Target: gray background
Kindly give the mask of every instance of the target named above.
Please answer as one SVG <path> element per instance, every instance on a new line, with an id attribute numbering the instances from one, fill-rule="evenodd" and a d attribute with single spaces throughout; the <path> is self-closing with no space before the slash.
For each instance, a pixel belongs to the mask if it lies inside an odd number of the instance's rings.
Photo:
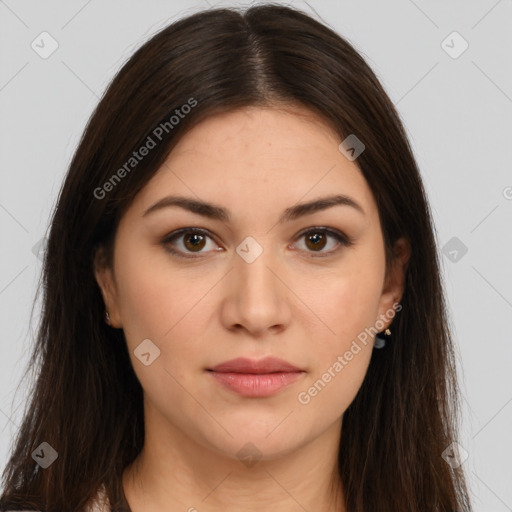
<path id="1" fill-rule="evenodd" d="M 460 443 L 469 455 L 463 464 L 469 477 L 476 512 L 512 512 L 511 434 L 512 430 L 512 340 L 510 325 L 512 314 L 511 228 L 512 224 L 512 29 L 512 1 L 360 1 L 296 0 L 290 3 L 323 20 L 348 40 L 366 57 L 400 112 L 420 166 L 434 214 L 451 316 L 454 324 L 463 401 L 463 421 Z M 0 369 L 0 469 L 3 469 L 26 397 L 25 385 L 14 395 L 29 354 L 38 315 L 36 307 L 32 324 L 28 323 L 41 263 L 37 256 L 37 243 L 44 237 L 52 207 L 73 152 L 90 113 L 116 71 L 142 42 L 167 23 L 210 5 L 232 5 L 232 2 L 198 1 L 44 1 L 0 0 L 0 171 L 0 310 L 2 331 Z M 45 60 L 31 48 L 32 41 L 48 50 L 51 42 L 38 36 L 46 30 L 58 43 L 58 49 Z M 452 34 L 456 30 L 470 46 L 460 55 L 464 42 Z"/>

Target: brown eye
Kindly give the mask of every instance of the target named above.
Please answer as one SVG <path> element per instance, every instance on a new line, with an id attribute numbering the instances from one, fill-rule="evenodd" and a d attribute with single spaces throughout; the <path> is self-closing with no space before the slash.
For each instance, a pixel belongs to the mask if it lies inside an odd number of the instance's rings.
<path id="1" fill-rule="evenodd" d="M 199 251 L 204 248 L 205 244 L 205 236 L 201 234 L 194 233 L 184 236 L 184 246 L 189 250 L 193 252 L 197 250 Z"/>
<path id="2" fill-rule="evenodd" d="M 190 258 L 198 257 L 212 251 L 222 251 L 223 249 L 216 244 L 213 236 L 208 230 L 196 228 L 183 228 L 172 233 L 163 239 L 161 243 L 167 251 L 179 257 Z M 354 240 L 341 232 L 328 228 L 319 227 L 303 232 L 298 238 L 299 242 L 304 241 L 304 247 L 300 249 L 313 257 L 324 257 L 331 256 L 339 252 L 341 246 L 348 247 L 354 244 Z M 208 243 L 212 244 L 208 249 Z M 196 256 L 191 256 L 195 253 Z"/>
<path id="3" fill-rule="evenodd" d="M 324 257 L 331 256 L 339 252 L 339 249 L 343 246 L 348 247 L 354 244 L 354 240 L 342 233 L 332 229 L 319 227 L 319 228 L 310 229 L 307 231 L 299 235 L 299 241 L 305 240 L 304 241 L 305 248 L 300 248 L 314 257 Z M 328 250 L 324 250 L 327 246 Z"/>
<path id="4" fill-rule="evenodd" d="M 307 247 L 315 251 L 317 250 L 321 250 L 325 247 L 326 243 L 326 237 L 324 233 L 317 232 L 306 235 L 306 243 Z"/>
<path id="5" fill-rule="evenodd" d="M 168 235 L 162 240 L 162 244 L 167 251 L 177 256 L 187 257 L 191 258 L 200 256 L 210 251 L 223 250 L 217 246 L 213 240 L 213 236 L 207 231 L 199 228 L 184 228 Z M 195 253 L 198 256 L 191 256 Z"/>

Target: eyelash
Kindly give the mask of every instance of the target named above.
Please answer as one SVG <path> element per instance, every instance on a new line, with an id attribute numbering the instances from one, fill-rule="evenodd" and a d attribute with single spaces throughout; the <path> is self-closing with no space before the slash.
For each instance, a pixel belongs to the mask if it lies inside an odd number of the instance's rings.
<path id="1" fill-rule="evenodd" d="M 169 234 L 162 240 L 162 244 L 168 252 L 179 257 L 187 259 L 198 259 L 202 253 L 193 253 L 189 252 L 188 254 L 197 254 L 197 256 L 185 256 L 183 252 L 172 247 L 171 242 L 186 234 L 196 234 L 206 236 L 214 240 L 214 235 L 208 230 L 200 228 L 183 228 Z M 297 240 L 307 235 L 321 233 L 335 238 L 342 247 L 351 247 L 354 243 L 353 239 L 339 231 L 324 227 L 314 227 L 300 233 L 297 237 Z M 340 250 L 339 246 L 336 248 L 326 252 L 315 253 L 315 251 L 305 251 L 311 253 L 312 257 L 317 258 L 322 258 L 334 255 L 336 253 Z"/>

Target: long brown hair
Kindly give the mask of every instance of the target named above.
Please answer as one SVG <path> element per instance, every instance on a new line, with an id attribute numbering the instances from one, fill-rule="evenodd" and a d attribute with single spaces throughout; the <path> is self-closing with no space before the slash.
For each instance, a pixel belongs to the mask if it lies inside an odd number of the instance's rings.
<path id="1" fill-rule="evenodd" d="M 122 472 L 140 453 L 144 440 L 143 393 L 130 362 L 122 330 L 112 329 L 103 320 L 104 304 L 93 273 L 93 259 L 99 246 L 111 251 L 117 223 L 132 200 L 163 163 L 181 136 L 206 117 L 245 106 L 302 104 L 323 118 L 343 140 L 354 133 L 366 147 L 356 160 L 376 199 L 386 246 L 386 264 L 390 266 L 393 242 L 403 235 L 410 241 L 412 252 L 407 269 L 401 312 L 393 320 L 391 342 L 383 349 L 374 351 L 363 385 L 344 415 L 339 458 L 339 471 L 349 512 L 446 512 L 471 510 L 463 467 L 451 468 L 441 454 L 458 437 L 459 407 L 454 350 L 440 274 L 435 232 L 420 174 L 397 111 L 369 66 L 354 48 L 334 31 L 301 11 L 269 3 L 244 10 L 214 9 L 190 15 L 164 28 L 140 47 L 116 75 L 91 117 L 72 160 L 51 222 L 44 259 L 42 315 L 30 365 L 38 372 L 4 474 L 0 509 L 31 508 L 53 512 L 82 510 L 104 483 L 112 506 L 119 504 Z M 59 453 L 56 461 L 44 470 L 31 455 L 45 441 Z M 156 144 L 144 158 L 126 165 L 150 135 Z"/>

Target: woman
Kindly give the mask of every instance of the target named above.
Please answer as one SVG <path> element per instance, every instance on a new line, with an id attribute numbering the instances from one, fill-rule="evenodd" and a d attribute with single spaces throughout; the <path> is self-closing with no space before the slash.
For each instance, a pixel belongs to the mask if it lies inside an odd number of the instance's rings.
<path id="1" fill-rule="evenodd" d="M 163 29 L 137 51 L 115 77 L 92 116 L 70 166 L 51 224 L 44 266 L 44 310 L 32 362 L 40 371 L 5 473 L 0 509 L 165 511 L 264 510 L 409 511 L 470 511 L 463 467 L 443 455 L 457 442 L 458 397 L 453 349 L 439 270 L 433 224 L 418 168 L 396 110 L 368 65 L 350 44 L 323 24 L 290 7 L 267 5 L 246 10 L 216 9 L 192 15 Z"/>

